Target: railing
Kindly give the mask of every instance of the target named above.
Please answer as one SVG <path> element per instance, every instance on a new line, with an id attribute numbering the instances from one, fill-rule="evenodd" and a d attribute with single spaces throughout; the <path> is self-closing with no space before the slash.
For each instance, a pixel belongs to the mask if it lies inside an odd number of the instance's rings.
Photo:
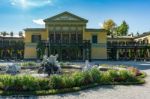
<path id="1" fill-rule="evenodd" d="M 88 40 L 84 40 L 81 42 L 74 42 L 68 43 L 70 42 L 66 43 L 56 43 L 58 42 L 55 43 L 46 41 L 42 41 L 42 43 L 46 46 L 77 46 L 86 47 L 90 47 L 91 45 L 90 41 Z"/>
<path id="2" fill-rule="evenodd" d="M 19 42 L 0 42 L 0 48 L 10 48 L 13 47 L 16 48 L 17 47 L 17 48 L 24 48 L 24 43 L 21 43 L 20 45 Z M 18 44 L 19 44 L 19 45 Z"/>
<path id="3" fill-rule="evenodd" d="M 107 44 L 108 49 L 110 47 L 143 47 L 148 46 L 149 48 L 150 44 L 141 44 L 137 43 L 131 44 L 116 44 L 110 43 L 112 44 L 108 43 Z"/>

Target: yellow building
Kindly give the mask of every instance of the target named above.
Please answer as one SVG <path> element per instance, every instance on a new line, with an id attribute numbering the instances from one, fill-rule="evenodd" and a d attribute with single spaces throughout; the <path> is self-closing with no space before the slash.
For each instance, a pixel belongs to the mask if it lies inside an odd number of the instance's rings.
<path id="1" fill-rule="evenodd" d="M 64 12 L 55 16 L 48 18 L 44 20 L 45 24 L 45 28 L 28 28 L 24 29 L 25 31 L 25 37 L 24 41 L 25 43 L 24 58 L 27 59 L 33 59 L 40 58 L 45 54 L 49 55 L 54 54 L 58 54 L 60 60 L 76 60 L 95 59 L 107 59 L 107 34 L 106 30 L 102 29 L 92 29 L 86 28 L 86 23 L 87 25 L 88 20 L 85 19 L 68 12 Z"/>
<path id="2" fill-rule="evenodd" d="M 113 60 L 150 60 L 150 33 L 143 33 L 143 34 L 136 36 L 112 36 L 114 37 L 108 36 L 107 39 L 107 56 L 110 61 L 110 59 Z"/>
<path id="3" fill-rule="evenodd" d="M 64 12 L 57 15 L 51 17 L 44 20 L 45 24 L 45 28 L 26 28 L 25 31 L 25 37 L 24 41 L 25 43 L 24 58 L 27 59 L 33 59 L 42 58 L 45 53 L 48 56 L 52 54 L 54 55 L 57 54 L 59 55 L 59 60 L 87 60 L 85 59 L 100 60 L 98 59 L 105 60 L 107 59 L 112 60 L 137 60 L 150 59 L 150 33 L 146 33 L 134 37 L 133 35 L 129 36 L 109 36 L 107 35 L 107 31 L 103 29 L 94 29 L 86 28 L 87 20 L 71 13 L 67 12 Z"/>

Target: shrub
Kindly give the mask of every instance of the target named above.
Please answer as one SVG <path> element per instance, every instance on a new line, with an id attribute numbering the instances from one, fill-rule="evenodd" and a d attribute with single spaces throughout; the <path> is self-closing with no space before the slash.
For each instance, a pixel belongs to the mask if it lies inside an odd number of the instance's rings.
<path id="1" fill-rule="evenodd" d="M 64 88 L 71 88 L 75 86 L 74 79 L 73 78 L 68 76 L 69 75 L 65 75 L 62 77 L 63 81 Z"/>
<path id="2" fill-rule="evenodd" d="M 105 84 L 110 84 L 108 83 L 112 82 L 112 80 L 111 75 L 110 77 L 108 70 L 107 72 L 103 72 L 102 74 L 101 81 L 100 83 Z"/>
<path id="3" fill-rule="evenodd" d="M 112 82 L 121 80 L 119 79 L 119 75 L 117 70 L 109 70 L 108 72 L 108 76 L 109 75 Z"/>
<path id="4" fill-rule="evenodd" d="M 62 76 L 58 75 L 54 75 L 50 77 L 50 85 L 52 89 L 60 89 L 64 88 L 64 85 L 63 81 Z"/>
<path id="5" fill-rule="evenodd" d="M 132 72 L 133 72 L 135 76 L 139 76 L 143 73 L 139 72 L 141 71 L 136 68 L 132 67 L 128 67 L 127 69 Z"/>
<path id="6" fill-rule="evenodd" d="M 2 90 L 4 86 L 2 82 L 0 82 L 0 89 Z"/>
<path id="7" fill-rule="evenodd" d="M 72 76 L 74 83 L 76 87 L 78 86 L 82 86 L 84 83 L 84 77 L 82 72 L 76 72 L 72 74 Z"/>
<path id="8" fill-rule="evenodd" d="M 40 89 L 45 90 L 51 89 L 50 88 L 50 83 L 49 79 L 44 78 L 40 78 L 42 79 L 39 79 L 38 83 L 39 81 L 39 85 Z"/>
<path id="9" fill-rule="evenodd" d="M 135 76 L 133 72 L 126 70 L 109 70 L 105 72 L 101 72 L 96 68 L 94 68 L 88 71 L 80 72 L 76 72 L 71 75 L 53 75 L 49 78 L 38 78 L 28 75 L 14 75 L 16 76 L 8 75 L 0 75 L 0 89 L 4 90 L 5 91 L 33 91 L 44 90 L 57 89 L 61 89 L 77 87 L 86 86 L 90 84 L 110 84 L 118 82 L 123 83 L 143 83 L 144 81 L 142 78 L 138 77 Z"/>
<path id="10" fill-rule="evenodd" d="M 25 91 L 29 91 L 40 90 L 44 90 L 49 88 L 49 83 L 48 83 L 49 81 L 45 79 L 36 78 L 28 75 L 22 76 L 17 76 L 5 75 L 1 75 L 0 77 L 0 81 L 3 85 L 3 88 L 1 89 L 8 90 Z"/>
<path id="11" fill-rule="evenodd" d="M 93 82 L 99 83 L 101 80 L 102 73 L 96 68 L 92 68 L 94 69 L 90 69 L 92 70 L 90 71 L 93 79 Z"/>
<path id="12" fill-rule="evenodd" d="M 83 79 L 84 83 L 83 84 L 85 85 L 90 84 L 94 82 L 93 79 L 92 74 L 91 76 L 91 71 L 87 71 L 83 72 L 83 77 L 84 81 Z"/>
<path id="13" fill-rule="evenodd" d="M 26 90 L 40 90 L 39 81 L 39 79 L 28 75 L 27 76 L 23 76 L 21 80 L 22 80 L 23 89 Z"/>
<path id="14" fill-rule="evenodd" d="M 122 81 L 127 82 L 133 82 L 137 80 L 137 79 L 133 73 L 127 70 L 120 70 L 119 73 L 120 78 L 122 78 Z"/>

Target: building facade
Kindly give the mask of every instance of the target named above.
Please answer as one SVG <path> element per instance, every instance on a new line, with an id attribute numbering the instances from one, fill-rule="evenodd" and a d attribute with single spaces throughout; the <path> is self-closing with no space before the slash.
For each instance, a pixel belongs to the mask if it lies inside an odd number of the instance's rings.
<path id="1" fill-rule="evenodd" d="M 40 58 L 45 54 L 49 56 L 49 55 L 54 54 L 52 55 L 58 54 L 60 60 L 76 60 L 95 59 L 107 59 L 107 34 L 106 30 L 102 29 L 92 29 L 86 28 L 86 23 L 87 25 L 88 20 L 85 19 L 68 12 L 64 12 L 57 15 L 44 20 L 45 24 L 45 28 L 26 28 L 25 31 L 25 40 L 24 38 L 25 45 L 24 58 L 27 59 L 33 59 Z"/>
<path id="2" fill-rule="evenodd" d="M 108 59 L 111 60 L 150 60 L 150 33 L 146 33 L 146 35 L 144 32 L 144 34 L 133 37 L 134 36 L 116 36 L 112 37 L 108 36 L 107 39 L 108 37 L 107 44 L 107 51 Z"/>
<path id="3" fill-rule="evenodd" d="M 24 57 L 24 37 L 16 36 L 0 36 L 0 58 L 1 60 L 10 59 L 23 59 Z"/>
<path id="4" fill-rule="evenodd" d="M 85 19 L 68 12 L 64 12 L 55 16 L 48 18 L 44 20 L 45 24 L 45 28 L 28 28 L 24 29 L 25 31 L 25 37 L 24 41 L 25 45 L 24 54 L 24 59 L 33 59 L 42 58 L 45 54 L 48 56 L 52 54 L 54 55 L 57 54 L 59 55 L 59 60 L 84 60 L 88 59 L 95 60 L 99 59 L 106 60 L 106 59 L 113 60 L 133 60 L 150 59 L 150 33 L 145 33 L 141 35 L 133 37 L 134 36 L 109 36 L 107 35 L 107 31 L 103 29 L 94 29 L 86 28 L 86 23 L 87 25 L 88 20 Z"/>

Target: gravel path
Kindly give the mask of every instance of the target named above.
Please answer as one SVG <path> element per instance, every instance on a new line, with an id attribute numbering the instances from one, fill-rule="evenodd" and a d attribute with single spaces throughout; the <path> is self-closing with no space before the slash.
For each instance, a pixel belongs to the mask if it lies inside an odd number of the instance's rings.
<path id="1" fill-rule="evenodd" d="M 102 61 L 104 62 L 95 62 L 97 63 L 104 64 L 104 63 L 116 65 L 121 64 L 132 66 L 134 66 L 140 69 L 141 70 L 146 72 L 148 76 L 146 78 L 146 84 L 142 85 L 135 85 L 125 86 L 119 85 L 113 86 L 109 85 L 105 86 L 101 86 L 94 88 L 89 89 L 77 92 L 65 94 L 52 95 L 48 96 L 42 96 L 36 97 L 38 96 L 23 97 L 25 98 L 18 97 L 18 99 L 150 99 L 150 62 L 118 62 L 106 62 Z M 0 97 L 0 99 L 13 99 L 13 98 L 14 97 Z M 14 99 L 17 99 L 16 98 L 15 96 Z"/>

